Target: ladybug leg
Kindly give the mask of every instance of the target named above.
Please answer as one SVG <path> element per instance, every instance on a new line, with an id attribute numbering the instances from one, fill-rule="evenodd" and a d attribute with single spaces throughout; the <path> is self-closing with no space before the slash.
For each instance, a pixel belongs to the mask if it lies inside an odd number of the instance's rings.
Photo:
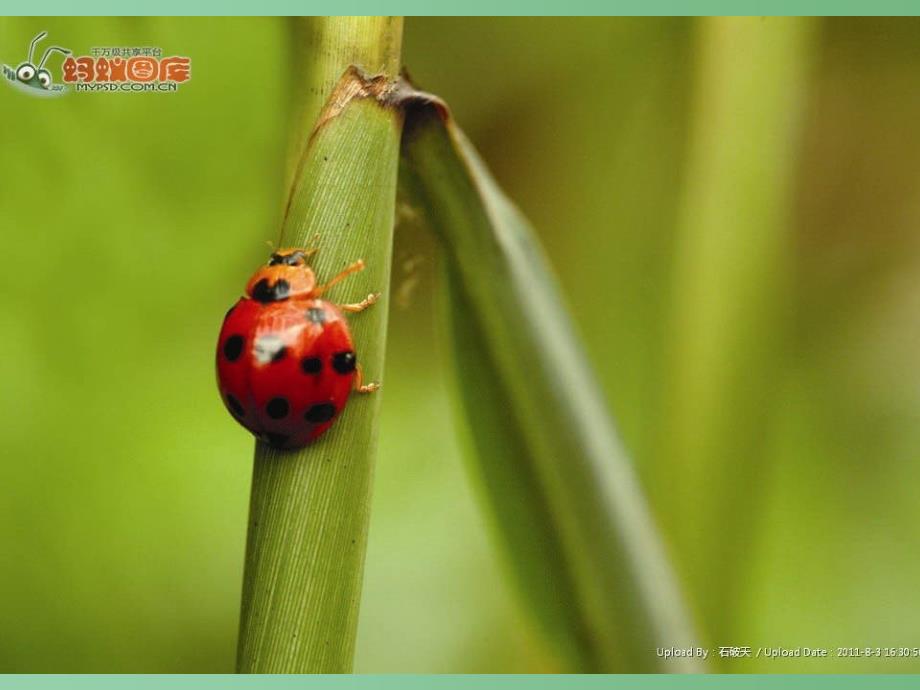
<path id="1" fill-rule="evenodd" d="M 374 304 L 379 300 L 381 293 L 370 293 L 365 299 L 357 303 L 341 304 L 337 305 L 341 310 L 353 313 L 357 313 L 362 311 Z"/>
<path id="2" fill-rule="evenodd" d="M 348 277 L 350 275 L 361 271 L 365 268 L 365 264 L 363 260 L 359 259 L 348 266 L 325 284 L 316 287 L 313 294 L 318 297 L 324 293 L 329 288 Z"/>
<path id="3" fill-rule="evenodd" d="M 380 383 L 374 382 L 362 385 L 362 380 L 363 378 L 361 366 L 359 364 L 356 369 L 356 375 L 354 381 L 354 390 L 359 393 L 372 393 L 380 389 Z"/>

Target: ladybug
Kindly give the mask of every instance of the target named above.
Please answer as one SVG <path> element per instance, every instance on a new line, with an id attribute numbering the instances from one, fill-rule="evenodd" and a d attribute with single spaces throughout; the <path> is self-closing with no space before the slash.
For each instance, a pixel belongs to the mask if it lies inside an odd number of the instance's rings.
<path id="1" fill-rule="evenodd" d="M 364 269 L 364 262 L 359 259 L 323 285 L 317 285 L 315 275 L 308 262 L 316 250 L 284 249 L 272 254 L 267 264 L 256 271 L 247 284 L 245 294 L 226 314 L 218 340 L 216 357 L 218 386 L 225 405 L 234 418 L 258 438 L 276 448 L 293 449 L 310 443 L 326 431 L 345 407 L 351 392 L 370 393 L 380 388 L 378 383 L 363 385 L 352 338 L 343 312 L 359 313 L 379 300 L 379 292 L 357 303 L 337 305 L 320 298 L 328 289 L 348 276 Z"/>

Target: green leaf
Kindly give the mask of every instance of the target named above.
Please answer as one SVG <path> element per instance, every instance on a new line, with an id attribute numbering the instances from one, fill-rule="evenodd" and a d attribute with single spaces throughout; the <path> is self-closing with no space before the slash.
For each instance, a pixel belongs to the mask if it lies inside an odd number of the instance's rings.
<path id="1" fill-rule="evenodd" d="M 694 638 L 685 608 L 633 468 L 613 429 L 605 403 L 583 353 L 549 267 L 526 220 L 504 196 L 443 105 L 431 96 L 413 93 L 404 96 L 411 103 L 403 138 L 403 187 L 441 241 L 445 257 L 458 392 L 467 417 L 470 454 L 495 517 L 496 527 L 524 596 L 570 671 L 671 671 L 699 669 L 693 660 L 660 658 L 655 647 L 690 646 Z"/>
<path id="2" fill-rule="evenodd" d="M 281 452 L 258 442 L 255 455 L 238 656 L 239 671 L 255 673 L 347 672 L 351 670 L 366 546 L 372 471 L 375 457 L 381 392 L 368 396 L 354 395 L 336 423 L 323 437 L 299 452 Z M 335 36 L 344 35 L 341 24 L 367 23 L 376 29 L 351 33 L 352 41 L 332 41 L 341 48 L 336 53 L 323 52 L 316 73 L 328 75 L 330 67 L 322 62 L 332 60 L 346 72 L 330 96 L 309 139 L 294 176 L 294 186 L 282 226 L 281 246 L 316 246 L 320 249 L 313 262 L 319 281 L 327 280 L 354 260 L 364 259 L 367 269 L 332 289 L 325 297 L 336 302 L 353 302 L 379 290 L 385 294 L 375 306 L 350 318 L 358 355 L 368 379 L 380 379 L 383 366 L 397 169 L 402 113 L 386 101 L 392 84 L 386 74 L 367 80 L 351 63 L 363 64 L 380 53 L 378 42 L 399 53 L 400 21 L 377 18 L 326 18 L 326 29 Z"/>

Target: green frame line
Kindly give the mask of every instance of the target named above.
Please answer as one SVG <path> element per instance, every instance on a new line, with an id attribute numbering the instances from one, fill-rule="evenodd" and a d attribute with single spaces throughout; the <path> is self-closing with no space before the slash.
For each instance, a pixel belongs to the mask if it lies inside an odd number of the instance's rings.
<path id="1" fill-rule="evenodd" d="M 393 674 L 389 675 L 0 675 L 0 687 L 33 690 L 60 689 L 87 690 L 152 690 L 163 688 L 178 690 L 252 688 L 275 688 L 282 690 L 329 688 L 336 690 L 453 690 L 485 686 L 489 688 L 526 688 L 534 690 L 564 690 L 581 688 L 595 690 L 626 689 L 655 690 L 661 688 L 678 688 L 688 690 L 707 688 L 746 689 L 783 688 L 783 690 L 820 689 L 880 688 L 884 690 L 898 690 L 917 687 L 920 677 L 913 675 L 719 675 L 427 675 Z"/>
<path id="2" fill-rule="evenodd" d="M 165 0 L 155 7 L 159 16 L 236 16 L 369 15 L 387 14 L 411 16 L 715 16 L 723 15 L 764 16 L 790 15 L 795 16 L 914 16 L 920 12 L 920 4 L 906 0 L 879 0 L 873 3 L 862 0 L 700 0 L 682 3 L 678 0 L 620 0 L 613 2 L 598 0 L 575 0 L 571 2 L 537 2 L 507 1 L 497 4 L 481 0 L 468 0 L 464 2 L 434 3 L 415 0 L 388 3 L 353 0 L 349 2 L 295 2 L 291 0 L 267 0 L 261 3 L 229 2 L 221 4 Z M 146 16 L 148 6 L 131 6 L 109 0 L 75 4 L 61 0 L 51 0 L 37 5 L 21 4 L 8 8 L 14 11 L 8 16 L 78 16 L 73 10 L 81 10 L 81 15 L 114 16 Z"/>

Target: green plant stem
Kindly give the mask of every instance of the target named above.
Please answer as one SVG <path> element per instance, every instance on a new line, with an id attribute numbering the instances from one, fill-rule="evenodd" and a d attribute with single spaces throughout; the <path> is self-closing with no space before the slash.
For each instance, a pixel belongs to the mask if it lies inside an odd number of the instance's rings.
<path id="1" fill-rule="evenodd" d="M 249 673 L 326 673 L 351 671 L 364 563 L 371 488 L 381 394 L 355 395 L 334 426 L 316 442 L 298 452 L 281 452 L 257 442 L 255 455 L 238 652 L 238 671 Z M 368 379 L 380 379 L 383 372 L 396 181 L 402 113 L 384 102 L 399 63 L 401 19 L 372 17 L 315 19 L 313 46 L 317 54 L 314 85 L 328 102 L 308 140 L 294 175 L 293 188 L 282 228 L 280 246 L 319 246 L 313 265 L 321 282 L 357 259 L 365 259 L 367 269 L 332 289 L 325 297 L 336 302 L 355 301 L 379 290 L 385 296 L 371 308 L 350 318 L 358 356 Z M 367 80 L 349 65 L 384 72 L 380 79 Z"/>
<path id="2" fill-rule="evenodd" d="M 685 187 L 677 237 L 669 378 L 659 426 L 660 447 L 655 468 L 657 498 L 679 547 L 682 567 L 698 597 L 713 642 L 732 638 L 750 552 L 765 469 L 763 462 L 780 376 L 778 365 L 788 327 L 788 293 L 792 187 L 814 20 L 799 18 L 702 18 L 697 25 L 697 74 Z"/>
<path id="3" fill-rule="evenodd" d="M 305 146 L 322 109 L 348 65 L 357 65 L 367 74 L 397 75 L 401 67 L 401 49 L 403 22 L 402 17 L 369 16 L 365 17 L 304 17 L 293 20 L 294 36 L 299 48 L 295 56 L 301 83 L 295 94 L 294 115 L 291 129 L 298 134 L 291 137 L 291 174 L 301 158 Z"/>

